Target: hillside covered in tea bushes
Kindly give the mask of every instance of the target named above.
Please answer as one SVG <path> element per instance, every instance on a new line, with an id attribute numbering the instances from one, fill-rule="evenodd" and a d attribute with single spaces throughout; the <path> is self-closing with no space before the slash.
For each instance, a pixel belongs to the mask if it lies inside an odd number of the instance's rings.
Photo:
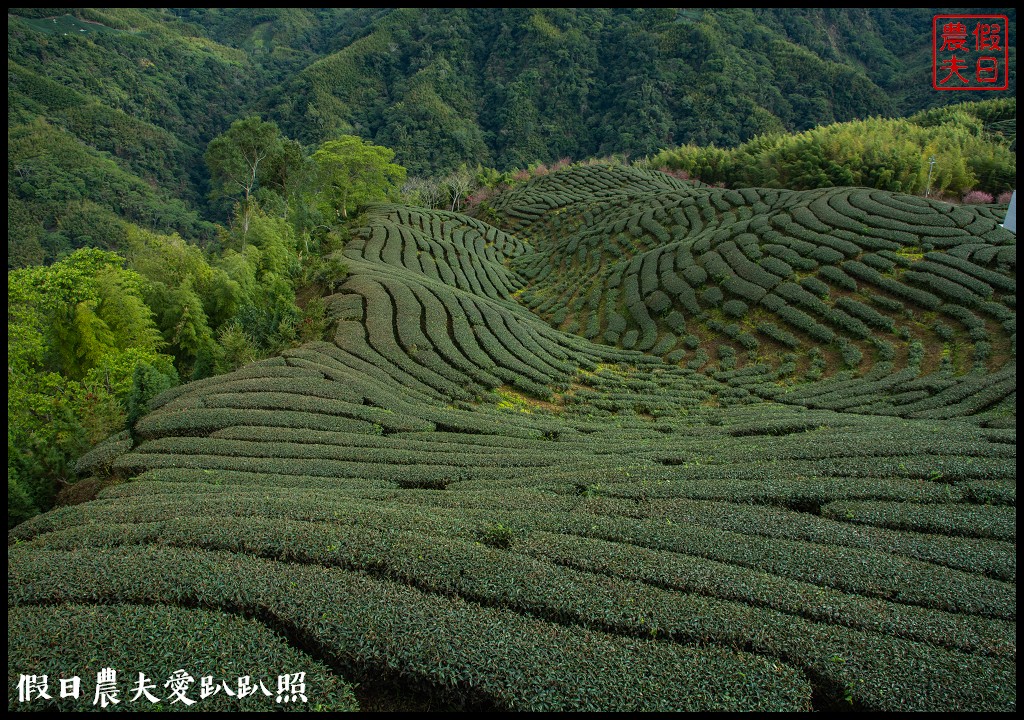
<path id="1" fill-rule="evenodd" d="M 187 671 L 197 710 L 269 710 L 280 673 L 304 672 L 307 700 L 289 707 L 322 710 L 866 710 L 1015 710 L 1015 236 L 1000 227 L 1015 180 L 1015 9 L 1009 15 L 1010 88 L 978 103 L 931 90 L 932 9 L 21 8 L 8 12 L 8 708 L 89 709 L 97 672 L 116 667 L 123 709 L 174 709 L 166 680 Z M 49 677 L 52 700 L 17 701 L 23 676 Z M 141 671 L 154 683 L 155 705 L 129 691 Z M 61 697 L 59 678 L 81 677 L 82 698 Z M 248 675 L 270 689 L 229 694 Z"/>
<path id="2" fill-rule="evenodd" d="M 1000 227 L 1002 215 L 984 206 L 954 206 L 917 197 L 863 188 L 832 188 L 804 191 L 747 188 L 735 190 L 700 187 L 654 172 L 594 165 L 549 175 L 499 197 L 488 210 L 504 228 L 536 248 L 510 263 L 524 281 L 515 298 L 557 327 L 592 340 L 661 357 L 670 363 L 716 372 L 716 378 L 768 398 L 813 403 L 826 392 L 834 409 L 858 408 L 873 413 L 931 417 L 973 414 L 994 406 L 1003 410 L 1015 387 L 1015 235 Z M 951 412 L 920 385 L 943 388 L 967 406 Z M 830 381 L 794 389 L 792 379 Z"/>
<path id="3" fill-rule="evenodd" d="M 183 666 L 194 676 L 307 670 L 309 702 L 325 709 L 626 710 L 1015 710 L 1015 625 L 1015 239 L 992 206 L 958 206 L 877 189 L 726 190 L 622 165 L 582 164 L 549 173 L 478 205 L 476 216 L 390 203 L 370 206 L 342 252 L 349 273 L 329 297 L 331 340 L 309 342 L 228 373 L 174 387 L 157 396 L 132 428 L 103 442 L 77 463 L 99 496 L 29 519 L 9 533 L 9 689 L 24 672 L 87 676 L 108 665 L 158 676 Z M 234 709 L 240 702 L 222 694 L 199 707 Z"/>

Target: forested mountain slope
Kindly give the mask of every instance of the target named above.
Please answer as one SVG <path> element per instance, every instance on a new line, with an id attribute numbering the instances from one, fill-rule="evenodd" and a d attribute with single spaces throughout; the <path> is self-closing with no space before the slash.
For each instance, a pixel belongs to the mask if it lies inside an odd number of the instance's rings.
<path id="1" fill-rule="evenodd" d="M 678 143 L 731 146 L 760 134 L 807 129 L 816 125 L 877 115 L 908 115 L 923 108 L 953 101 L 954 93 L 931 92 L 931 12 L 924 9 L 705 9 L 419 9 L 396 10 L 381 17 L 355 42 L 315 62 L 270 94 L 264 107 L 306 143 L 351 130 L 396 149 L 400 161 L 414 173 L 477 162 L 502 168 L 567 156 L 579 158 L 611 153 L 641 156 Z M 986 93 L 986 97 L 1015 95 L 1015 74 L 1006 93 Z"/>

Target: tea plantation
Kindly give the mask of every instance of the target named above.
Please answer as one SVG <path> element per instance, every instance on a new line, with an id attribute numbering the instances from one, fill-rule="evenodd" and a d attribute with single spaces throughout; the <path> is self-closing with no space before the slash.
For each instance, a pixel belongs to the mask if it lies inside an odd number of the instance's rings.
<path id="1" fill-rule="evenodd" d="M 333 342 L 310 343 L 234 372 L 165 391 L 130 433 L 114 436 L 80 460 L 79 473 L 107 483 L 97 499 L 30 519 L 9 533 L 9 705 L 16 709 L 18 673 L 88 677 L 107 665 L 162 678 L 180 666 L 196 677 L 307 672 L 308 706 L 327 709 L 656 710 L 1015 711 L 1015 236 L 999 227 L 999 212 L 867 189 L 727 191 L 632 168 L 592 165 L 555 172 L 498 197 L 478 216 L 392 205 L 376 206 L 344 253 L 352 274 L 329 302 L 336 321 Z M 195 706 L 206 710 L 262 706 L 220 694 Z M 34 704 L 80 710 L 83 701 L 57 698 Z"/>

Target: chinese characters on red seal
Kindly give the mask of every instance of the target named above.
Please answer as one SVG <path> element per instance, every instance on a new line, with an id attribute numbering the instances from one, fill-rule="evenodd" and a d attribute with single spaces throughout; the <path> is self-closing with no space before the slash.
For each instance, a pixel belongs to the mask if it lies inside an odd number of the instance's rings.
<path id="1" fill-rule="evenodd" d="M 1008 32 L 1009 28 L 1008 19 L 1005 15 L 936 15 L 933 19 L 933 88 L 937 90 L 1007 90 L 1009 83 L 1008 65 L 1009 57 Z"/>

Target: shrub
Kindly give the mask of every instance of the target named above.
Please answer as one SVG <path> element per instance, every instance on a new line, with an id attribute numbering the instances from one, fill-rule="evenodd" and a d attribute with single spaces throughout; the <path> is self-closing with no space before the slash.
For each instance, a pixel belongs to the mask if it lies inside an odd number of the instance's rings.
<path id="1" fill-rule="evenodd" d="M 858 318 L 868 325 L 875 328 L 891 332 L 895 329 L 895 322 L 890 318 L 880 313 L 874 309 L 858 301 L 848 297 L 840 297 L 835 304 L 835 308 Z"/>
<path id="2" fill-rule="evenodd" d="M 782 329 L 770 322 L 762 322 L 758 324 L 756 329 L 763 334 L 773 340 L 791 348 L 795 348 L 800 346 L 800 341 L 791 333 Z"/>
<path id="3" fill-rule="evenodd" d="M 739 300 L 728 300 L 722 306 L 723 312 L 728 316 L 738 318 L 743 316 L 748 311 L 748 306 L 743 302 Z"/>
<path id="4" fill-rule="evenodd" d="M 703 291 L 700 296 L 703 303 L 711 307 L 717 307 L 722 303 L 724 296 L 721 290 L 716 286 L 712 286 Z"/>
<path id="5" fill-rule="evenodd" d="M 859 366 L 863 359 L 863 355 L 861 351 L 854 343 L 850 342 L 844 338 L 841 338 L 839 347 L 841 356 L 845 365 L 850 368 L 855 368 Z"/>
<path id="6" fill-rule="evenodd" d="M 884 273 L 891 273 L 895 268 L 896 263 L 879 254 L 869 253 L 865 253 L 861 258 L 861 262 Z"/>
<path id="7" fill-rule="evenodd" d="M 946 324 L 940 321 L 936 321 L 933 327 L 933 330 L 938 337 L 945 341 L 951 341 L 955 335 L 953 328 Z"/>
<path id="8" fill-rule="evenodd" d="M 685 316 L 674 310 L 669 313 L 665 319 L 665 324 L 676 333 L 680 335 L 686 333 L 686 321 Z"/>
<path id="9" fill-rule="evenodd" d="M 750 334 L 742 331 L 741 333 L 737 334 L 735 338 L 743 348 L 749 351 L 755 351 L 760 347 L 760 343 L 757 338 Z"/>
<path id="10" fill-rule="evenodd" d="M 812 276 L 801 279 L 799 284 L 806 290 L 820 297 L 829 297 L 829 286 Z"/>
<path id="11" fill-rule="evenodd" d="M 844 290 L 853 291 L 857 291 L 857 283 L 839 268 L 831 265 L 824 265 L 819 270 L 819 275 Z"/>
<path id="12" fill-rule="evenodd" d="M 765 270 L 772 273 L 782 279 L 787 279 L 792 275 L 793 271 L 792 267 L 784 261 L 774 256 L 766 256 L 759 260 L 759 265 Z"/>
<path id="13" fill-rule="evenodd" d="M 512 545 L 514 538 L 514 534 L 512 530 L 499 522 L 491 522 L 484 525 L 479 529 L 478 534 L 479 541 L 486 545 L 497 548 L 504 549 Z"/>
<path id="14" fill-rule="evenodd" d="M 645 301 L 653 314 L 660 315 L 671 309 L 672 303 L 668 296 L 660 290 L 656 290 Z"/>
<path id="15" fill-rule="evenodd" d="M 687 368 L 696 370 L 705 365 L 710 360 L 708 353 L 702 348 L 698 348 L 694 353 L 692 358 L 687 363 Z"/>
<path id="16" fill-rule="evenodd" d="M 751 303 L 756 303 L 762 299 L 769 291 L 760 285 L 750 282 L 738 276 L 734 275 L 726 278 L 722 282 L 721 287 L 733 294 Z"/>
<path id="17" fill-rule="evenodd" d="M 706 282 L 708 278 L 708 274 L 703 267 L 695 264 L 684 267 L 681 272 L 684 278 L 691 287 L 698 287 Z"/>
<path id="18" fill-rule="evenodd" d="M 965 204 L 992 204 L 994 201 L 992 195 L 986 192 L 978 190 L 974 190 L 964 194 L 962 201 Z"/>
<path id="19" fill-rule="evenodd" d="M 973 361 L 977 364 L 984 366 L 984 363 L 987 361 L 991 354 L 991 344 L 986 341 L 978 341 L 975 345 L 973 355 Z"/>
<path id="20" fill-rule="evenodd" d="M 723 370 L 731 370 L 735 368 L 737 358 L 735 349 L 728 345 L 724 344 L 718 346 L 718 356 L 720 363 L 720 368 Z"/>
<path id="21" fill-rule="evenodd" d="M 896 356 L 896 350 L 895 346 L 888 342 L 877 338 L 873 338 L 873 343 L 877 349 L 879 362 L 890 362 L 894 360 Z"/>

